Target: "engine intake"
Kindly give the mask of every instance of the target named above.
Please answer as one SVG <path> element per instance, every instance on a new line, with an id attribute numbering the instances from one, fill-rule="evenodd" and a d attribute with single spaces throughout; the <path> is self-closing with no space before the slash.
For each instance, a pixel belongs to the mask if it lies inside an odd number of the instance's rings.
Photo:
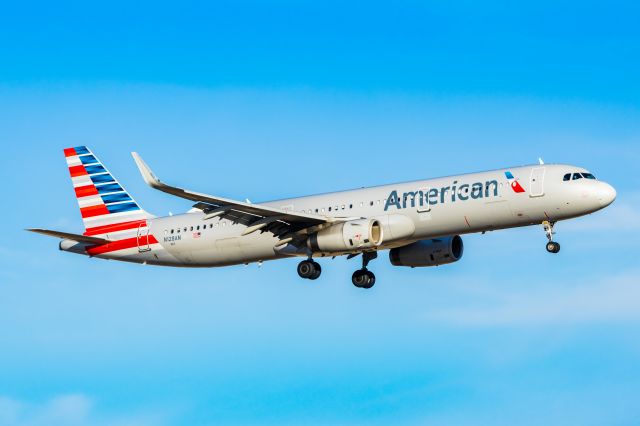
<path id="1" fill-rule="evenodd" d="M 377 219 L 357 219 L 333 225 L 318 232 L 310 236 L 307 241 L 307 246 L 314 252 L 327 252 L 331 253 L 340 252 L 345 252 L 376 247 L 382 243 L 383 237 L 382 227 Z"/>
<path id="2" fill-rule="evenodd" d="M 452 263 L 458 261 L 462 257 L 464 249 L 463 241 L 460 236 L 456 236 L 427 240 L 421 240 L 403 247 L 395 248 L 390 250 L 389 255 L 390 261 L 394 266 L 425 267 L 435 266 Z"/>

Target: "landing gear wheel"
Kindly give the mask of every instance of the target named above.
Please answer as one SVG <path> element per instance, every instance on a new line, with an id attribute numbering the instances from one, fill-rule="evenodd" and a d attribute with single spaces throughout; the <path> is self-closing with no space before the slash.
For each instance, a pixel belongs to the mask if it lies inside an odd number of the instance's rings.
<path id="1" fill-rule="evenodd" d="M 376 280 L 375 276 L 373 272 L 367 270 L 365 274 L 366 274 L 368 282 L 367 283 L 363 288 L 368 289 L 372 288 L 374 285 Z"/>
<path id="2" fill-rule="evenodd" d="M 375 283 L 375 275 L 371 272 L 365 269 L 361 269 L 354 272 L 352 276 L 352 282 L 356 287 L 361 288 L 368 289 L 372 287 Z"/>
<path id="3" fill-rule="evenodd" d="M 313 264 L 315 271 L 310 277 L 307 277 L 311 280 L 315 280 L 320 277 L 321 273 L 321 268 L 320 264 L 314 261 Z"/>
<path id="4" fill-rule="evenodd" d="M 548 242 L 546 245 L 546 250 L 550 253 L 558 253 L 560 250 L 560 244 L 556 242 Z"/>
<path id="5" fill-rule="evenodd" d="M 321 272 L 321 268 L 318 263 L 311 260 L 306 260 L 299 263 L 297 269 L 298 275 L 302 278 L 314 280 L 320 276 Z"/>

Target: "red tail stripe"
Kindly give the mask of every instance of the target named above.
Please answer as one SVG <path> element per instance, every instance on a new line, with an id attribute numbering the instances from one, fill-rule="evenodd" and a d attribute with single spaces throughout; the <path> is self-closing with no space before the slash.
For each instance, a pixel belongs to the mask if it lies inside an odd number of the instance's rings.
<path id="1" fill-rule="evenodd" d="M 88 174 L 85 169 L 83 165 L 79 165 L 77 166 L 73 166 L 69 167 L 69 170 L 71 177 L 75 177 L 79 176 L 86 175 Z"/>
<path id="2" fill-rule="evenodd" d="M 79 198 L 94 195 L 98 195 L 98 191 L 94 185 L 88 185 L 84 186 L 78 187 L 75 188 L 75 192 L 78 199 Z"/>
<path id="3" fill-rule="evenodd" d="M 148 242 L 146 236 L 142 237 L 135 237 L 116 241 L 101 245 L 88 247 L 86 250 L 89 255 L 93 256 L 107 253 L 142 246 L 146 247 L 149 244 L 154 244 L 159 243 L 153 235 L 148 235 Z"/>
<path id="4" fill-rule="evenodd" d="M 106 225 L 94 227 L 86 229 L 84 235 L 88 236 L 104 234 L 111 232 L 114 232 L 131 229 L 135 229 L 141 226 L 147 226 L 146 220 L 135 220 L 137 221 L 132 221 Z"/>
<path id="5" fill-rule="evenodd" d="M 85 218 L 97 216 L 102 215 L 106 215 L 110 214 L 109 209 L 108 211 L 107 207 L 103 204 L 99 205 L 86 207 L 80 209 L 82 217 Z"/>
<path id="6" fill-rule="evenodd" d="M 68 157 L 77 155 L 75 149 L 73 148 L 65 148 L 64 151 L 65 157 Z"/>

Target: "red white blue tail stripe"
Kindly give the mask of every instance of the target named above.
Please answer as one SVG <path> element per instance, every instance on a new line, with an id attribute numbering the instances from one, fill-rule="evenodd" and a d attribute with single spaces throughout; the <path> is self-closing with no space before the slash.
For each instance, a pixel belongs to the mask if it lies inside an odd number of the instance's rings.
<path id="1" fill-rule="evenodd" d="M 87 147 L 83 146 L 64 149 L 64 152 L 82 217 L 86 230 L 85 235 L 95 236 L 122 232 L 129 230 L 138 230 L 138 228 L 147 226 L 146 220 L 150 217 L 132 198 L 128 193 Z"/>
<path id="2" fill-rule="evenodd" d="M 524 193 L 525 189 L 522 187 L 518 181 L 510 171 L 505 171 L 505 175 L 512 189 L 515 193 Z"/>

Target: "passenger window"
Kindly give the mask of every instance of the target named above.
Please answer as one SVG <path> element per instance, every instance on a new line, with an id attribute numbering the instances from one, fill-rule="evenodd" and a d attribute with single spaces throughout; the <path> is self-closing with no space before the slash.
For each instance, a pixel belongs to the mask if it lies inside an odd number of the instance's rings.
<path id="1" fill-rule="evenodd" d="M 196 229 L 199 230 L 200 230 L 200 225 L 198 225 Z"/>
<path id="2" fill-rule="evenodd" d="M 328 207 L 328 210 L 329 212 L 332 211 L 332 207 Z"/>
<path id="3" fill-rule="evenodd" d="M 352 209 L 353 208 L 353 204 L 350 204 L 349 207 L 349 209 Z"/>
<path id="4" fill-rule="evenodd" d="M 186 232 L 187 232 L 187 227 L 184 227 L 183 231 Z"/>
<path id="5" fill-rule="evenodd" d="M 175 233 L 174 232 L 174 229 L 171 229 L 171 234 Z"/>
<path id="6" fill-rule="evenodd" d="M 563 180 L 564 181 L 570 181 L 571 179 L 571 173 L 568 173 L 564 175 Z"/>
<path id="7" fill-rule="evenodd" d="M 179 233 L 180 233 L 180 228 L 178 228 L 176 232 Z"/>
<path id="8" fill-rule="evenodd" d="M 579 173 L 573 173 L 573 180 L 577 180 L 582 178 L 582 175 Z"/>
<path id="9" fill-rule="evenodd" d="M 192 225 L 190 228 L 190 231 L 193 231 L 194 229 L 194 228 Z"/>
<path id="10" fill-rule="evenodd" d="M 373 206 L 374 205 L 374 201 L 370 201 L 370 206 Z"/>
<path id="11" fill-rule="evenodd" d="M 345 205 L 342 205 L 341 208 L 343 210 L 345 210 Z"/>

